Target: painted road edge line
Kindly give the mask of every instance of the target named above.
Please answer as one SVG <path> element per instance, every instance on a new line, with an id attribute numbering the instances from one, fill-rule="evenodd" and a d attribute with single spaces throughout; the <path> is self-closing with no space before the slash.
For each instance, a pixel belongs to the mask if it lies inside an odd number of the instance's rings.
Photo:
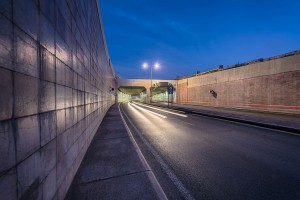
<path id="1" fill-rule="evenodd" d="M 184 199 L 189 200 L 196 200 L 184 186 L 182 182 L 179 180 L 175 174 L 165 162 L 159 154 L 154 149 L 144 137 L 138 130 L 131 120 L 129 118 L 125 112 L 123 111 L 125 116 L 128 120 L 129 122 L 138 134 L 151 153 L 155 158 L 157 161 L 161 166 L 164 172 L 165 172 L 176 187 L 184 198 Z"/>
<path id="2" fill-rule="evenodd" d="M 143 164 L 147 170 L 151 170 L 147 172 L 148 177 L 158 196 L 160 200 L 168 200 L 168 199 L 163 190 L 157 179 L 154 174 L 151 168 L 145 158 L 137 144 L 125 120 L 121 111 L 120 106 L 121 104 L 119 103 L 118 107 L 121 118 L 129 136 L 132 142 L 135 147 L 136 152 L 137 152 L 140 159 Z"/>

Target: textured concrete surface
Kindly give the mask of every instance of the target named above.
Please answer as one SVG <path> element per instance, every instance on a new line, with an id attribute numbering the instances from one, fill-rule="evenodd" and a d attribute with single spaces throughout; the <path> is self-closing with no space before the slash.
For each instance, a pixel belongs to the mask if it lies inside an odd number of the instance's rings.
<path id="1" fill-rule="evenodd" d="M 294 55 L 252 64 L 240 67 L 228 69 L 189 78 L 178 80 L 176 95 L 177 95 L 176 99 L 177 103 L 186 103 L 202 105 L 237 107 L 261 110 L 270 111 L 277 111 L 285 113 L 300 113 L 300 86 L 300 53 Z M 209 91 L 211 90 L 215 91 L 215 95 L 212 95 Z"/>
<path id="2" fill-rule="evenodd" d="M 90 143 L 107 110 L 115 103 L 115 97 L 110 88 L 115 87 L 114 71 L 110 63 L 102 30 L 101 18 L 98 8 L 98 0 L 76 0 L 72 1 L 62 0 L 0 0 L 0 132 L 0 199 L 63 199 Z"/>
<path id="3" fill-rule="evenodd" d="M 149 170 L 141 161 L 132 142 L 127 133 L 116 104 L 110 108 L 103 120 L 90 146 L 78 171 L 68 194 L 67 199 L 128 199 L 159 199 L 148 176 Z"/>

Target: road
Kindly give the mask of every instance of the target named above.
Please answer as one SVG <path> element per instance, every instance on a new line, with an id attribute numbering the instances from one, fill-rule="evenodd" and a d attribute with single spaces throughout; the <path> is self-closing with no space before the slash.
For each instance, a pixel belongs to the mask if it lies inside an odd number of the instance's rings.
<path id="1" fill-rule="evenodd" d="M 145 157 L 169 199 L 285 199 L 300 199 L 300 135 L 269 129 L 196 115 L 180 113 L 177 115 L 134 104 L 123 103 L 119 107 Z"/>

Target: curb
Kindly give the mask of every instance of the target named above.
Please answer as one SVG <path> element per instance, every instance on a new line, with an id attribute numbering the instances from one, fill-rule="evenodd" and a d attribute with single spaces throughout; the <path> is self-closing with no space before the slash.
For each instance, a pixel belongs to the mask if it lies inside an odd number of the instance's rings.
<path id="1" fill-rule="evenodd" d="M 135 147 L 135 149 L 140 159 L 146 170 L 148 170 L 147 174 L 150 182 L 152 183 L 153 188 L 156 192 L 159 199 L 162 200 L 168 200 L 162 188 L 154 174 L 151 168 L 145 158 L 137 144 L 124 118 L 120 108 L 120 102 L 118 105 L 118 109 L 124 125 L 126 129 L 127 133 L 130 137 L 130 139 L 132 143 Z"/>
<path id="2" fill-rule="evenodd" d="M 171 108 L 179 110 L 179 111 L 183 111 L 190 114 L 194 114 L 203 116 L 208 117 L 225 120 L 247 124 L 261 127 L 273 129 L 283 131 L 289 132 L 297 134 L 300 134 L 300 129 L 289 127 L 279 125 L 271 124 L 264 123 L 247 120 L 229 117 L 204 113 L 198 112 L 193 110 L 171 106 L 169 107 L 151 104 L 148 105 L 150 105 L 165 108 Z"/>

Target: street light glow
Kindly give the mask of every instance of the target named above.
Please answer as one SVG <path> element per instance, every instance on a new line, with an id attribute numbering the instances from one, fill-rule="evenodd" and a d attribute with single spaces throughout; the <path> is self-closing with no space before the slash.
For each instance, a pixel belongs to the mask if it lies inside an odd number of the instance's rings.
<path id="1" fill-rule="evenodd" d="M 146 63 L 143 63 L 142 67 L 145 69 L 149 68 L 148 67 L 148 63 L 144 62 Z"/>
<path id="2" fill-rule="evenodd" d="M 150 87 L 151 85 L 150 94 L 150 104 L 152 101 L 152 86 L 153 88 L 152 81 L 152 70 L 155 69 L 159 69 L 160 67 L 160 65 L 157 61 L 155 64 L 150 66 L 150 74 L 151 82 Z M 149 66 L 147 62 L 144 62 L 142 65 L 143 69 L 147 69 Z"/>

